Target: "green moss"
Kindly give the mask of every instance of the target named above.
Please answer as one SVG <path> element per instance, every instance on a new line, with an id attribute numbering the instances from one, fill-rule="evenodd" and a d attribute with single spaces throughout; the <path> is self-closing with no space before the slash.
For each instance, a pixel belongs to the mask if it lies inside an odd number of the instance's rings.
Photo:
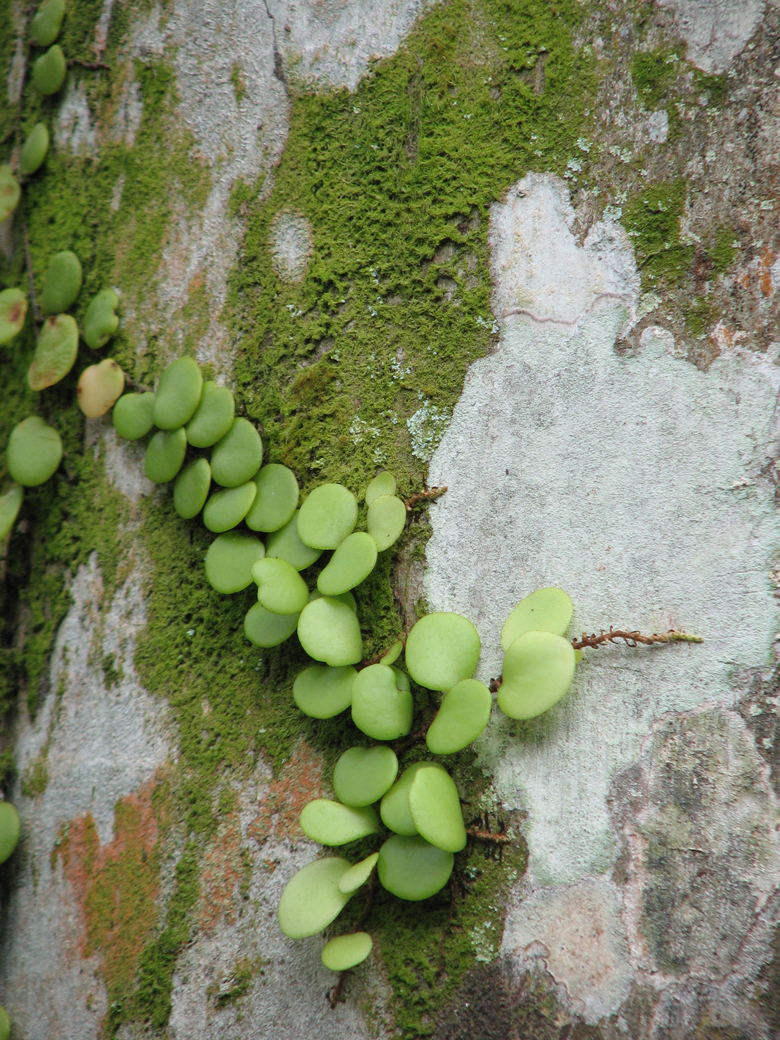
<path id="1" fill-rule="evenodd" d="M 16 7 L 13 0 L 0 0 L 0 24 L 4 27 L 4 31 L 0 34 L 0 69 L 9 71 L 16 45 Z M 4 82 L 3 103 L 0 107 L 0 141 L 7 141 L 13 132 L 15 116 L 15 107 L 8 103 L 8 96 Z"/>
<path id="2" fill-rule="evenodd" d="M 730 227 L 720 227 L 716 230 L 714 244 L 708 251 L 708 256 L 713 264 L 714 272 L 719 275 L 724 273 L 731 265 L 737 252 L 738 247 L 735 243 L 736 231 Z"/>
<path id="3" fill-rule="evenodd" d="M 103 0 L 79 0 L 67 4 L 65 18 L 57 41 L 68 59 L 76 58 L 87 61 L 94 61 L 95 28 L 99 21 L 104 5 Z"/>
<path id="4" fill-rule="evenodd" d="M 629 70 L 640 102 L 648 111 L 657 108 L 659 104 L 668 100 L 670 90 L 682 70 L 679 54 L 674 51 L 660 49 L 649 52 L 638 52 L 632 55 L 629 61 Z"/>
<path id="5" fill-rule="evenodd" d="M 430 13 L 395 57 L 379 64 L 354 93 L 310 94 L 295 99 L 287 145 L 270 199 L 251 208 L 242 258 L 231 283 L 232 321 L 242 341 L 236 372 L 248 413 L 263 423 L 272 455 L 295 469 L 307 487 L 319 479 L 341 479 L 357 491 L 381 464 L 394 470 L 404 491 L 420 486 L 425 464 L 413 456 L 406 422 L 424 405 L 449 408 L 459 394 L 467 365 L 489 349 L 491 338 L 487 221 L 489 205 L 530 168 L 563 171 L 583 129 L 583 102 L 593 71 L 572 49 L 571 33 L 581 14 L 578 4 L 549 5 L 531 0 L 486 2 L 476 15 L 471 5 L 456 0 Z M 274 276 L 268 239 L 274 216 L 284 209 L 302 211 L 312 223 L 315 247 L 309 270 L 299 286 L 288 286 Z M 542 46 L 548 48 L 544 93 L 538 96 L 517 71 L 533 66 Z M 457 283 L 455 298 L 448 301 L 444 277 Z M 450 244 L 448 259 L 433 260 L 443 244 Z"/>
<path id="6" fill-rule="evenodd" d="M 249 991 L 253 978 L 258 974 L 262 974 L 263 967 L 266 963 L 261 957 L 253 960 L 246 958 L 239 958 L 225 979 L 219 984 L 213 984 L 208 988 L 207 992 L 217 1008 L 222 1008 L 237 1001 Z"/>
<path id="7" fill-rule="evenodd" d="M 685 181 L 681 178 L 675 181 L 652 185 L 635 195 L 624 205 L 622 222 L 632 238 L 644 284 L 660 282 L 673 284 L 681 282 L 688 274 L 694 255 L 694 247 L 680 242 L 680 220 L 683 212 L 687 191 Z"/>
<path id="8" fill-rule="evenodd" d="M 185 848 L 176 866 L 176 887 L 169 904 L 165 926 L 160 935 L 143 949 L 139 961 L 135 984 L 125 990 L 125 994 L 116 998 L 109 1007 L 108 1020 L 110 1035 L 114 1035 L 122 1023 L 135 1020 L 146 1022 L 156 1029 L 164 1027 L 170 1018 L 173 976 L 176 960 L 183 946 L 191 937 L 190 915 L 197 902 L 199 887 L 199 872 L 197 855 L 194 847 L 190 842 Z"/>
<path id="9" fill-rule="evenodd" d="M 231 71 L 230 81 L 233 88 L 236 103 L 239 105 L 247 93 L 246 81 L 238 62 L 234 62 Z"/>
<path id="10" fill-rule="evenodd" d="M 143 114 L 133 149 L 112 141 L 104 143 L 98 159 L 75 157 L 52 146 L 44 172 L 26 185 L 23 203 L 36 282 L 39 292 L 48 260 L 58 249 L 74 249 L 82 264 L 85 282 L 74 312 L 79 322 L 93 294 L 107 285 L 118 284 L 136 319 L 125 318 L 111 344 L 111 355 L 139 380 L 152 379 L 161 366 L 158 347 L 152 340 L 142 362 L 136 360 L 139 324 L 155 315 L 155 292 L 174 205 L 201 208 L 209 190 L 210 174 L 192 155 L 193 140 L 176 119 L 175 75 L 163 61 L 136 63 L 132 70 L 142 90 Z M 106 593 L 112 592 L 124 543 L 118 532 L 128 512 L 123 496 L 107 488 L 102 463 L 83 451 L 84 418 L 74 399 L 79 372 L 95 358 L 83 344 L 73 372 L 60 383 L 38 395 L 28 389 L 25 376 L 35 347 L 31 313 L 22 334 L 0 353 L 0 378 L 6 388 L 0 422 L 0 446 L 4 445 L 13 426 L 24 417 L 38 411 L 61 432 L 65 449 L 64 465 L 51 482 L 26 494 L 21 520 L 11 538 L 5 582 L 0 584 L 0 714 L 13 702 L 18 683 L 26 689 L 29 709 L 34 714 L 41 690 L 45 690 L 48 661 L 55 633 L 70 604 L 66 578 L 96 550 Z M 69 74 L 86 83 L 90 102 L 103 120 L 109 120 L 120 96 L 128 67 L 121 65 L 115 79 L 73 68 Z M 72 9 L 65 24 L 67 39 L 94 38 L 96 4 L 80 6 L 77 21 Z M 28 87 L 22 100 L 24 124 L 51 117 L 54 108 Z M 25 284 L 22 249 L 9 261 L 0 261 L 0 285 Z M 117 62 L 127 11 L 112 19 L 106 58 Z M 0 486 L 7 477 L 4 455 L 0 455 Z M 20 646 L 13 635 L 20 627 L 24 636 Z M 188 316 L 194 321 L 198 293 Z"/>
<path id="11" fill-rule="evenodd" d="M 17 773 L 12 747 L 6 747 L 0 755 L 0 790 L 7 796 L 16 777 Z"/>
<path id="12" fill-rule="evenodd" d="M 695 297 L 683 307 L 683 313 L 686 326 L 692 335 L 699 338 L 704 336 L 707 329 L 713 325 L 713 300 L 709 297 Z"/>
<path id="13" fill-rule="evenodd" d="M 116 662 L 116 654 L 104 654 L 101 659 L 101 664 L 106 687 L 110 688 L 120 682 L 124 676 L 124 672 L 121 663 L 117 669 Z"/>
<path id="14" fill-rule="evenodd" d="M 22 793 L 27 797 L 37 797 L 44 793 L 48 784 L 49 776 L 47 754 L 42 752 L 26 769 L 21 783 Z"/>
<path id="15" fill-rule="evenodd" d="M 393 1013 L 398 1036 L 413 1040 L 434 1034 L 439 1010 L 451 1001 L 463 976 L 478 964 L 492 961 L 497 955 L 501 940 L 506 895 L 510 885 L 526 868 L 526 850 L 521 838 L 517 845 L 507 847 L 502 859 L 498 860 L 490 846 L 474 841 L 456 859 L 456 871 L 449 886 L 436 896 L 422 903 L 410 903 L 393 897 L 379 887 L 375 894 L 375 903 L 366 926 L 378 944 L 386 977 L 394 992 Z M 350 923 L 361 913 L 362 901 L 359 896 L 351 902 L 336 926 L 337 933 L 348 931 Z"/>
<path id="16" fill-rule="evenodd" d="M 706 96 L 710 104 L 717 106 L 723 105 L 727 99 L 729 90 L 728 78 L 726 74 L 708 74 L 696 68 L 693 74 L 694 89 L 699 93 Z"/>
<path id="17" fill-rule="evenodd" d="M 130 989 L 139 955 L 150 932 L 156 924 L 156 902 L 159 886 L 159 856 L 156 844 L 148 855 L 144 849 L 143 819 L 137 806 L 120 801 L 116 806 L 115 831 L 123 839 L 123 849 L 119 856 L 102 863 L 88 889 L 86 901 L 87 937 L 86 956 L 101 950 L 103 973 L 107 983 L 109 1002 L 115 1001 Z M 95 830 L 91 836 L 93 857 L 97 852 L 97 834 Z"/>

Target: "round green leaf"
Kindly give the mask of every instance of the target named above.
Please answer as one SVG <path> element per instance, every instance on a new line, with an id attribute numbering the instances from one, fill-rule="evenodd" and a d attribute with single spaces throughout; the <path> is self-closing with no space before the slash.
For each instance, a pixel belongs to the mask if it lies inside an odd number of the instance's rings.
<path id="1" fill-rule="evenodd" d="M 373 853 L 353 866 L 342 876 L 338 886 L 341 892 L 348 894 L 352 894 L 366 882 L 370 876 L 377 862 L 379 854 Z"/>
<path id="2" fill-rule="evenodd" d="M 492 697 L 487 686 L 475 679 L 464 679 L 454 685 L 444 696 L 439 711 L 427 731 L 426 742 L 429 749 L 433 754 L 443 755 L 452 754 L 466 747 L 480 735 L 488 725 L 492 704 Z"/>
<path id="3" fill-rule="evenodd" d="M 293 517 L 297 508 L 299 497 L 299 487 L 294 473 L 285 466 L 277 464 L 268 464 L 260 469 L 254 479 L 257 485 L 257 497 L 246 519 L 247 526 L 252 530 L 267 532 L 274 532 L 285 526 Z"/>
<path id="4" fill-rule="evenodd" d="M 301 507 L 298 517 L 298 534 L 305 544 L 320 550 L 336 549 L 345 538 L 353 531 L 357 520 L 358 506 L 354 495 L 345 487 L 339 484 L 328 483 L 315 488 L 309 495 Z"/>
<path id="5" fill-rule="evenodd" d="M 460 851 L 466 845 L 466 833 L 463 821 L 458 792 L 454 782 L 447 772 L 430 766 L 417 770 L 409 790 L 409 810 L 417 830 L 423 838 L 440 849 L 450 852 Z"/>
<path id="6" fill-rule="evenodd" d="M 118 435 L 126 439 L 135 440 L 143 437 L 150 432 L 154 424 L 153 420 L 154 392 L 126 394 L 119 398 L 112 411 L 112 423 Z"/>
<path id="7" fill-rule="evenodd" d="M 346 805 L 359 807 L 369 805 L 381 799 L 395 782 L 398 769 L 398 760 L 392 748 L 380 745 L 373 747 L 353 747 L 344 752 L 337 761 L 333 775 L 333 788 L 337 798 Z"/>
<path id="8" fill-rule="evenodd" d="M 244 622 L 244 632 L 247 639 L 255 645 L 268 648 L 279 645 L 291 636 L 296 630 L 299 618 L 299 614 L 287 615 L 275 614 L 266 610 L 261 604 L 257 603 L 249 609 Z"/>
<path id="9" fill-rule="evenodd" d="M 59 45 L 55 44 L 46 51 L 46 53 L 37 58 L 33 65 L 32 74 L 33 84 L 41 95 L 50 95 L 59 91 L 65 79 L 67 67 L 63 51 Z"/>
<path id="10" fill-rule="evenodd" d="M 14 486 L 10 490 L 0 497 L 0 543 L 8 535 L 12 528 L 17 516 L 23 500 L 23 490 L 21 486 Z"/>
<path id="11" fill-rule="evenodd" d="M 384 551 L 396 542 L 402 533 L 406 524 L 407 512 L 405 504 L 402 500 L 394 496 L 381 496 L 373 501 L 368 509 L 367 518 L 367 529 L 369 534 L 375 542 L 378 551 Z"/>
<path id="12" fill-rule="evenodd" d="M 326 799 L 317 799 L 304 806 L 300 816 L 300 825 L 304 833 L 313 840 L 328 846 L 340 846 L 378 832 L 380 828 L 379 818 L 371 807 L 354 808 Z"/>
<path id="13" fill-rule="evenodd" d="M 39 122 L 33 128 L 22 147 L 20 155 L 20 170 L 23 175 L 28 176 L 32 175 L 40 168 L 47 154 L 49 145 L 49 133 L 45 123 Z"/>
<path id="14" fill-rule="evenodd" d="M 211 458 L 212 476 L 215 481 L 225 487 L 234 487 L 251 480 L 261 465 L 263 451 L 261 438 L 254 426 L 247 419 L 241 417 L 234 419 L 229 431 L 214 447 Z"/>
<path id="15" fill-rule="evenodd" d="M 298 622 L 298 636 L 303 648 L 310 657 L 335 667 L 356 664 L 362 659 L 362 640 L 359 623 L 355 614 L 348 605 L 332 597 L 322 597 L 308 603 L 303 609 Z"/>
<path id="16" fill-rule="evenodd" d="M 546 711 L 559 701 L 569 689 L 575 670 L 575 651 L 567 640 L 557 634 L 539 631 L 529 631 L 514 641 L 504 657 L 503 678 L 497 697 L 498 705 L 505 714 L 514 719 L 530 719 Z"/>
<path id="17" fill-rule="evenodd" d="M 559 588 L 549 587 L 537 590 L 524 598 L 510 613 L 501 631 L 501 647 L 506 652 L 515 640 L 528 631 L 543 631 L 563 636 L 568 628 L 573 614 L 573 605 L 569 596 Z"/>
<path id="18" fill-rule="evenodd" d="M 145 476 L 154 483 L 163 483 L 173 480 L 181 468 L 186 452 L 186 438 L 183 427 L 176 430 L 158 430 L 150 440 L 145 453 Z"/>
<path id="19" fill-rule="evenodd" d="M 0 344 L 7 344 L 20 332 L 24 324 L 28 306 L 27 295 L 19 288 L 9 288 L 0 292 Z"/>
<path id="20" fill-rule="evenodd" d="M 321 551 L 310 547 L 304 544 L 299 537 L 297 527 L 298 511 L 281 529 L 270 534 L 267 540 L 267 556 L 284 559 L 300 572 L 315 562 L 321 556 Z"/>
<path id="21" fill-rule="evenodd" d="M 252 576 L 258 587 L 258 602 L 273 613 L 282 614 L 300 613 L 309 600 L 309 589 L 299 574 L 290 564 L 281 559 L 267 557 L 253 565 Z"/>
<path id="22" fill-rule="evenodd" d="M 376 740 L 393 740 L 410 733 L 413 713 L 413 699 L 408 689 L 399 689 L 395 672 L 391 667 L 381 664 L 375 664 L 360 670 L 353 684 L 352 699 L 352 720 L 360 730 Z"/>
<path id="23" fill-rule="evenodd" d="M 10 1019 L 4 1008 L 0 1007 L 0 1040 L 9 1040 L 11 1027 Z"/>
<path id="24" fill-rule="evenodd" d="M 42 47 L 47 47 L 54 43 L 60 31 L 65 12 L 65 0 L 43 0 L 30 23 L 30 32 L 35 43 Z"/>
<path id="25" fill-rule="evenodd" d="M 373 571 L 377 558 L 377 549 L 373 537 L 363 532 L 354 532 L 346 537 L 336 549 L 331 559 L 318 577 L 317 588 L 324 596 L 338 596 L 360 584 Z"/>
<path id="26" fill-rule="evenodd" d="M 215 590 L 223 594 L 231 594 L 239 592 L 248 587 L 252 582 L 251 569 L 255 562 L 264 557 L 264 545 L 255 537 L 239 532 L 231 531 L 217 537 L 211 544 L 206 554 L 205 563 L 206 578 Z"/>
<path id="27" fill-rule="evenodd" d="M 7 219 L 17 206 L 21 195 L 21 190 L 9 164 L 1 164 L 0 169 L 0 224 Z"/>
<path id="28" fill-rule="evenodd" d="M 426 615 L 413 626 L 406 643 L 405 660 L 411 676 L 418 684 L 433 690 L 447 690 L 461 680 L 471 676 L 478 663 L 481 645 L 478 633 L 470 621 L 457 613 L 437 612 Z"/>
<path id="29" fill-rule="evenodd" d="M 380 850 L 378 864 L 379 879 L 384 888 L 399 898 L 414 901 L 426 899 L 442 889 L 450 877 L 454 864 L 454 854 L 435 847 L 419 836 L 403 836 L 395 834 L 386 841 Z"/>
<path id="30" fill-rule="evenodd" d="M 116 310 L 120 301 L 114 290 L 108 288 L 97 293 L 88 306 L 84 318 L 83 337 L 88 346 L 94 350 L 104 347 L 108 341 L 118 328 L 119 320 Z"/>
<path id="31" fill-rule="evenodd" d="M 410 681 L 408 676 L 396 666 L 391 666 L 396 679 L 396 684 L 399 690 L 410 692 Z"/>
<path id="32" fill-rule="evenodd" d="M 6 801 L 1 801 L 0 806 L 0 864 L 6 861 L 14 851 L 18 843 L 21 829 L 21 824 L 19 816 L 14 806 Z"/>
<path id="33" fill-rule="evenodd" d="M 153 417 L 155 425 L 162 430 L 177 430 L 185 425 L 192 417 L 200 401 L 202 386 L 202 374 L 196 362 L 191 357 L 181 357 L 171 362 L 163 372 L 160 378 L 154 402 Z"/>
<path id="34" fill-rule="evenodd" d="M 176 513 L 183 519 L 191 519 L 198 515 L 203 508 L 207 498 L 211 482 L 210 466 L 206 458 L 198 458 L 190 463 L 181 470 L 175 480 L 173 494 L 173 502 Z"/>
<path id="35" fill-rule="evenodd" d="M 46 315 L 61 314 L 69 309 L 78 297 L 82 283 L 82 269 L 78 257 L 71 250 L 64 250 L 54 255 L 48 266 L 40 299 L 41 312 Z"/>
<path id="36" fill-rule="evenodd" d="M 398 834 L 405 835 L 417 834 L 417 828 L 411 815 L 409 804 L 409 794 L 414 778 L 419 770 L 428 767 L 444 770 L 438 762 L 422 761 L 409 766 L 383 797 L 380 806 L 380 814 L 383 822 L 388 828 Z"/>
<path id="37" fill-rule="evenodd" d="M 293 685 L 293 698 L 298 708 L 308 716 L 321 719 L 331 718 L 350 707 L 353 681 L 357 673 L 353 666 L 331 667 L 324 665 L 313 665 L 303 670 L 297 677 Z"/>
<path id="38" fill-rule="evenodd" d="M 19 423 L 11 432 L 7 448 L 7 463 L 11 478 L 18 484 L 28 487 L 41 485 L 52 476 L 59 466 L 62 456 L 62 444 L 59 434 L 42 419 L 37 416 L 31 416 Z"/>
<path id="39" fill-rule="evenodd" d="M 198 406 L 187 425 L 186 431 L 188 442 L 195 447 L 201 448 L 210 447 L 215 444 L 227 434 L 234 422 L 235 404 L 232 392 L 227 387 L 220 387 L 212 380 L 204 382 Z"/>
<path id="40" fill-rule="evenodd" d="M 114 359 L 106 358 L 97 364 L 89 366 L 82 372 L 77 385 L 77 398 L 80 409 L 87 417 L 97 418 L 107 413 L 112 408 L 124 389 L 125 375 Z"/>
<path id="41" fill-rule="evenodd" d="M 348 605 L 353 612 L 357 613 L 357 604 L 354 596 L 351 591 L 348 591 L 335 597 L 331 597 L 341 601 Z M 323 594 L 317 589 L 313 589 L 309 595 L 309 602 L 321 598 Z"/>
<path id="42" fill-rule="evenodd" d="M 404 644 L 401 640 L 397 640 L 381 658 L 380 663 L 391 666 L 399 657 L 404 648 Z"/>
<path id="43" fill-rule="evenodd" d="M 339 891 L 338 882 L 351 865 L 348 861 L 339 857 L 328 857 L 309 864 L 296 873 L 284 889 L 278 908 L 278 918 L 281 931 L 291 939 L 301 939 L 321 932 L 336 918 L 351 896 Z"/>
<path id="44" fill-rule="evenodd" d="M 69 373 L 76 359 L 78 348 L 78 330 L 75 320 L 68 314 L 59 314 L 46 319 L 39 334 L 32 363 L 28 371 L 28 383 L 31 389 L 39 391 L 57 383 Z"/>
<path id="45" fill-rule="evenodd" d="M 366 959 L 371 951 L 373 943 L 370 935 L 365 932 L 357 932 L 347 935 L 338 936 L 330 940 L 323 949 L 321 956 L 323 964 L 332 971 L 341 972 L 355 967 Z"/>
<path id="46" fill-rule="evenodd" d="M 218 491 L 212 494 L 205 506 L 203 514 L 204 525 L 210 530 L 217 533 L 227 531 L 237 526 L 247 514 L 256 494 L 256 486 L 253 481 L 249 480 L 245 484 Z"/>
<path id="47" fill-rule="evenodd" d="M 378 498 L 384 496 L 391 496 L 395 495 L 396 489 L 396 481 L 394 475 L 386 471 L 381 471 L 368 485 L 365 495 L 365 503 L 368 508 Z"/>

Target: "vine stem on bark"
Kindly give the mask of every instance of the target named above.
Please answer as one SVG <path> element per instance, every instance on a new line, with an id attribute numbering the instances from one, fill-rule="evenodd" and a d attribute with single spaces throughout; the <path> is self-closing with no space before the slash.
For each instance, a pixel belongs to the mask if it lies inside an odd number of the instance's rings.
<path id="1" fill-rule="evenodd" d="M 354 925 L 353 932 L 359 932 L 367 920 L 372 908 L 375 887 L 376 871 L 371 872 L 365 903 L 360 915 Z M 343 993 L 349 968 L 340 973 L 336 984 L 328 994 L 328 999 L 331 1009 L 335 1010 L 339 1002 L 345 1000 Z"/>
<path id="2" fill-rule="evenodd" d="M 613 642 L 619 639 L 624 641 L 629 646 L 662 644 L 680 641 L 692 643 L 703 643 L 702 637 L 677 630 L 672 629 L 664 633 L 655 633 L 645 636 L 638 631 L 617 629 L 611 626 L 608 631 L 602 630 L 598 635 L 582 633 L 580 640 L 572 640 L 572 645 L 575 650 L 590 648 L 596 649 L 600 645 L 607 642 Z"/>
<path id="3" fill-rule="evenodd" d="M 442 495 L 448 490 L 448 486 L 441 486 L 428 489 L 413 495 L 405 501 L 406 510 L 409 512 L 418 505 L 426 503 Z"/>
<path id="4" fill-rule="evenodd" d="M 674 642 L 703 643 L 703 638 L 697 635 L 687 633 L 683 631 L 672 629 L 664 633 L 654 633 L 650 635 L 644 635 L 638 631 L 632 630 L 615 629 L 611 625 L 609 630 L 603 630 L 598 634 L 590 634 L 582 633 L 581 638 L 572 640 L 572 646 L 575 650 L 590 649 L 597 649 L 603 644 L 621 640 L 631 647 L 642 645 L 667 644 Z M 497 693 L 503 681 L 503 675 L 490 680 L 489 687 L 491 693 Z"/>

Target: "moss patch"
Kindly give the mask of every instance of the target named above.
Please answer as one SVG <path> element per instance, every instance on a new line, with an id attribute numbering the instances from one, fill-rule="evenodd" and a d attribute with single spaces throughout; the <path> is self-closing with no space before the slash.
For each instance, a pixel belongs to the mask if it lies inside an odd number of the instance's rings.
<path id="1" fill-rule="evenodd" d="M 590 66 L 574 52 L 570 36 L 581 14 L 573 2 L 551 6 L 534 0 L 493 0 L 475 6 L 455 0 L 429 13 L 396 56 L 379 64 L 354 93 L 310 94 L 295 99 L 287 145 L 269 201 L 249 208 L 248 230 L 240 262 L 231 282 L 232 321 L 241 343 L 236 375 L 248 413 L 264 425 L 272 457 L 293 467 L 308 489 L 318 479 L 339 479 L 358 491 L 381 465 L 393 469 L 404 492 L 419 487 L 434 440 L 415 457 L 408 422 L 421 412 L 445 414 L 459 395 L 467 365 L 490 348 L 492 327 L 487 230 L 488 206 L 529 169 L 564 171 L 582 129 L 582 103 L 592 81 Z M 314 227 L 314 255 L 301 285 L 288 286 L 273 275 L 268 236 L 274 217 L 285 208 L 302 212 Z M 536 94 L 524 74 L 534 69 L 542 48 L 547 48 L 544 93 Z"/>
<path id="2" fill-rule="evenodd" d="M 677 284 L 685 278 L 690 268 L 695 251 L 693 246 L 680 243 L 680 222 L 685 204 L 687 188 L 683 178 L 676 181 L 649 186 L 629 200 L 624 207 L 622 221 L 633 241 L 644 284 L 655 286 L 662 284 Z"/>
<path id="3" fill-rule="evenodd" d="M 113 1002 L 109 1009 L 110 1036 L 114 1034 L 123 1022 L 139 1020 L 159 1029 L 166 1025 L 170 1016 L 173 974 L 177 958 L 182 948 L 192 935 L 190 915 L 197 901 L 199 888 L 199 874 L 197 856 L 193 844 L 187 844 L 176 866 L 176 886 L 168 907 L 165 925 L 160 935 L 145 947 L 139 957 L 135 984 L 127 987 L 121 997 Z"/>
<path id="4" fill-rule="evenodd" d="M 640 102 L 648 110 L 656 109 L 661 101 L 667 101 L 670 90 L 683 69 L 679 55 L 676 51 L 659 49 L 649 52 L 637 52 L 629 59 L 629 71 Z"/>
<path id="5" fill-rule="evenodd" d="M 101 846 L 91 813 L 71 822 L 63 839 L 54 851 L 53 859 L 60 858 L 66 875 L 82 907 L 86 922 L 86 933 L 83 956 L 100 953 L 110 1004 L 117 1004 L 131 988 L 137 963 L 144 945 L 157 923 L 157 899 L 159 891 L 159 823 L 164 822 L 166 799 L 163 791 L 156 792 L 154 781 L 144 789 L 119 801 L 115 808 L 115 838 L 107 846 Z"/>
<path id="6" fill-rule="evenodd" d="M 735 245 L 735 232 L 733 228 L 727 227 L 721 227 L 716 230 L 713 246 L 708 251 L 708 256 L 712 263 L 714 272 L 718 275 L 723 274 L 731 265 L 738 251 L 738 245 Z"/>
<path id="7" fill-rule="evenodd" d="M 114 76 L 71 68 L 68 80 L 83 83 L 99 132 L 111 122 L 128 76 L 133 74 L 141 87 L 143 114 L 133 149 L 112 141 L 104 143 L 97 158 L 73 155 L 52 143 L 43 170 L 26 184 L 13 228 L 16 249 L 11 260 L 0 259 L 0 287 L 26 283 L 21 221 L 26 220 L 36 285 L 39 292 L 49 258 L 60 249 L 71 249 L 80 257 L 85 282 L 73 313 L 80 323 L 93 293 L 111 284 L 121 288 L 123 320 L 109 350 L 123 368 L 141 380 L 152 377 L 160 368 L 166 351 L 152 339 L 141 361 L 136 354 L 150 316 L 155 314 L 155 293 L 163 247 L 167 244 L 175 196 L 178 207 L 202 207 L 211 182 L 207 169 L 192 156 L 193 141 L 175 118 L 177 100 L 174 72 L 163 62 L 121 64 L 120 47 L 130 16 L 138 11 L 121 9 L 113 17 L 105 58 L 118 67 Z M 75 403 L 78 375 L 96 356 L 82 344 L 73 371 L 62 382 L 38 395 L 30 391 L 25 380 L 36 340 L 30 311 L 24 332 L 0 352 L 0 379 L 5 389 L 0 424 L 0 445 L 4 445 L 13 426 L 28 414 L 39 413 L 60 431 L 65 449 L 64 463 L 53 480 L 38 489 L 29 489 L 8 551 L 5 579 L 0 585 L 0 717 L 13 702 L 18 684 L 26 689 L 29 708 L 33 714 L 45 685 L 48 661 L 55 632 L 70 604 L 66 578 L 96 550 L 107 592 L 112 589 L 123 545 L 119 530 L 128 508 L 120 494 L 107 489 L 102 466 L 92 451 L 83 452 L 84 418 Z M 66 53 L 89 58 L 100 2 L 71 7 L 62 34 Z M 25 133 L 40 118 L 51 124 L 61 98 L 41 99 L 28 84 L 19 113 Z M 0 148 L 0 161 L 7 159 L 13 141 L 8 138 Z M 0 487 L 8 478 L 4 455 L 0 455 Z"/>
<path id="8" fill-rule="evenodd" d="M 478 842 L 471 842 L 465 852 L 457 857 L 456 875 L 450 886 L 437 896 L 421 904 L 411 904 L 381 892 L 368 926 L 376 937 L 385 972 L 396 998 L 393 1005 L 395 1024 L 401 1036 L 410 1040 L 434 1034 L 439 1010 L 451 1001 L 464 974 L 474 969 L 475 963 L 492 961 L 497 955 L 503 929 L 503 910 L 509 885 L 526 869 L 525 845 L 520 841 L 500 861 Z"/>
<path id="9" fill-rule="evenodd" d="M 49 776 L 47 757 L 46 753 L 41 752 L 25 771 L 21 785 L 22 793 L 27 797 L 37 797 L 44 793 L 48 784 Z"/>

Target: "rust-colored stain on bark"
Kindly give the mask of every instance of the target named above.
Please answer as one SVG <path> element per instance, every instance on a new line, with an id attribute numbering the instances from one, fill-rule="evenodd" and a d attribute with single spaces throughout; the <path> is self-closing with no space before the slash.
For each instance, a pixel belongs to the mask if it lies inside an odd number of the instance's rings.
<path id="1" fill-rule="evenodd" d="M 248 835 L 258 841 L 263 841 L 269 838 L 299 838 L 303 835 L 299 825 L 299 817 L 302 809 L 311 800 L 322 796 L 321 778 L 322 772 L 322 758 L 309 747 L 304 740 L 296 748 L 277 779 L 270 783 L 265 791 L 260 795 L 258 816 L 249 824 Z"/>
<path id="2" fill-rule="evenodd" d="M 755 289 L 765 298 L 770 298 L 774 293 L 776 288 L 772 275 L 772 267 L 777 257 L 776 253 L 771 250 L 765 245 L 759 256 L 737 275 L 736 283 L 743 288 L 754 293 Z"/>
<path id="3" fill-rule="evenodd" d="M 230 924 L 235 923 L 235 908 L 236 898 L 242 884 L 246 879 L 248 865 L 244 858 L 239 820 L 237 814 L 230 814 L 221 824 L 214 842 L 204 858 L 204 864 L 200 879 L 201 901 L 200 926 L 203 931 L 210 932 L 222 917 Z"/>
<path id="4" fill-rule="evenodd" d="M 98 951 L 102 957 L 102 967 L 110 999 L 116 994 L 129 992 L 139 955 L 158 920 L 157 901 L 159 893 L 159 856 L 158 845 L 161 801 L 152 797 L 160 779 L 156 778 L 115 804 L 114 840 L 101 847 L 95 822 L 90 812 L 71 821 L 52 857 L 53 862 L 61 858 L 64 872 L 70 883 L 83 914 L 83 933 L 80 946 L 81 955 L 87 958 Z"/>

